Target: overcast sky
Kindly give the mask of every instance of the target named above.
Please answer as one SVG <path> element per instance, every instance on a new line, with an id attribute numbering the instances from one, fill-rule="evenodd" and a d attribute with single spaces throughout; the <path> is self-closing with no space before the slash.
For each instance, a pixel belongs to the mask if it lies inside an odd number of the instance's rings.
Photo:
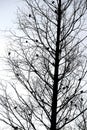
<path id="1" fill-rule="evenodd" d="M 12 22 L 14 18 L 14 15 L 16 11 L 18 2 L 17 1 L 19 0 L 0 0 L 0 28 L 1 30 L 6 29 L 13 24 L 12 23 Z"/>
<path id="2" fill-rule="evenodd" d="M 20 0 L 0 0 L 0 52 L 1 54 L 1 51 L 4 51 L 2 50 L 1 50 L 4 45 L 5 43 L 5 36 L 7 32 L 7 30 L 14 28 L 15 24 L 14 24 L 16 21 L 16 15 L 17 7 L 19 6 L 20 2 Z"/>
<path id="3" fill-rule="evenodd" d="M 0 0 L 0 77 L 4 74 L 3 69 L 3 62 L 1 61 L 1 57 L 3 57 L 6 52 L 5 49 L 6 51 L 8 40 L 7 41 L 8 30 L 12 29 L 10 30 L 14 30 L 14 29 L 16 25 L 17 24 L 15 24 L 17 20 L 16 19 L 17 15 L 16 17 L 18 7 L 21 7 L 22 5 L 22 0 Z"/>
<path id="4" fill-rule="evenodd" d="M 3 40 L 3 37 L 7 32 L 9 29 L 14 29 L 16 21 L 16 15 L 17 9 L 21 4 L 22 6 L 21 2 L 22 4 L 22 0 L 0 0 L 0 50 L 1 48 L 1 44 L 3 46 L 5 38 L 5 36 Z"/>
<path id="5" fill-rule="evenodd" d="M 4 66 L 2 61 L 1 58 L 3 56 L 4 56 L 6 48 L 8 42 L 6 36 L 8 32 L 9 29 L 14 29 L 15 27 L 16 18 L 16 14 L 18 6 L 22 5 L 21 4 L 21 1 L 23 0 L 0 0 L 0 81 L 4 76 L 3 66 Z M 2 125 L 4 128 L 3 130 L 4 130 L 8 129 L 6 125 L 6 128 L 0 121 L 0 130 L 2 130 Z"/>

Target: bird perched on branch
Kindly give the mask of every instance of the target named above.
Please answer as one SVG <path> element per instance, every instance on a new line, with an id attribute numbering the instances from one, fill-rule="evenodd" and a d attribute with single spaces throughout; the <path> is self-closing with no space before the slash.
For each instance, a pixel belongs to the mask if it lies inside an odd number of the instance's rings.
<path id="1" fill-rule="evenodd" d="M 38 42 L 37 38 L 36 41 L 37 42 Z"/>
<path id="2" fill-rule="evenodd" d="M 8 52 L 9 57 L 11 54 L 11 52 Z"/>
<path id="3" fill-rule="evenodd" d="M 17 106 L 15 106 L 14 109 L 17 109 Z"/>
<path id="4" fill-rule="evenodd" d="M 37 57 L 40 55 L 36 54 L 36 58 Z"/>
<path id="5" fill-rule="evenodd" d="M 13 130 L 18 130 L 18 127 L 17 126 L 13 126 L 13 125 L 11 126 L 15 129 Z"/>
<path id="6" fill-rule="evenodd" d="M 83 90 L 81 90 L 80 92 L 82 95 L 83 91 Z"/>
<path id="7" fill-rule="evenodd" d="M 29 17 L 31 17 L 31 14 L 29 14 Z"/>
<path id="8" fill-rule="evenodd" d="M 56 3 L 54 2 L 56 1 L 52 1 L 52 4 Z"/>

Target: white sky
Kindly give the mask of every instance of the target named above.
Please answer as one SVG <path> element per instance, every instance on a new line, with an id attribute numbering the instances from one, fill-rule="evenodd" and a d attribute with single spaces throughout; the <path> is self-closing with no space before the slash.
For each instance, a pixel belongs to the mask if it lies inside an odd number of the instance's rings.
<path id="1" fill-rule="evenodd" d="M 5 51 L 7 46 L 8 41 L 6 37 L 8 33 L 8 30 L 14 30 L 16 21 L 16 15 L 17 9 L 21 4 L 22 6 L 22 0 L 0 0 L 0 80 L 3 79 L 4 75 L 3 66 L 4 62 L 2 62 L 1 57 L 3 57 L 5 55 Z M 4 124 L 0 122 L 0 130 L 2 130 L 2 126 L 4 125 L 1 124 Z M 8 128 L 4 126 L 4 128 L 3 130 L 7 130 Z"/>
<path id="2" fill-rule="evenodd" d="M 17 19 L 17 11 L 18 7 L 22 6 L 22 0 L 0 0 L 0 77 L 4 77 L 3 67 L 3 63 L 1 59 L 1 57 L 3 57 L 5 55 L 8 41 L 7 37 L 8 33 L 8 30 L 14 30 L 15 27 L 16 29 L 16 24 L 15 24 L 17 20 L 16 17 Z"/>
<path id="3" fill-rule="evenodd" d="M 4 42 L 5 38 L 4 35 L 6 35 L 6 30 L 13 29 L 14 29 L 16 20 L 16 14 L 18 6 L 21 5 L 22 0 L 0 0 L 0 49 L 3 45 L 4 44 L 6 43 Z M 2 49 L 0 52 L 3 51 Z"/>

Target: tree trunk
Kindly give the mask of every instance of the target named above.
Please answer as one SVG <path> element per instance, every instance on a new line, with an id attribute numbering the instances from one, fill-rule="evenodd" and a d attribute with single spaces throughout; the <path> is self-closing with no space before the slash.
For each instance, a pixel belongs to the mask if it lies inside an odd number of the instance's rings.
<path id="1" fill-rule="evenodd" d="M 59 0 L 59 3 L 57 13 L 58 18 L 57 27 L 57 38 L 56 45 L 55 60 L 55 66 L 54 77 L 53 92 L 52 103 L 52 107 L 51 122 L 51 129 L 49 130 L 56 130 L 56 120 L 57 112 L 56 114 L 57 108 L 57 97 L 58 83 L 58 76 L 59 62 L 59 48 L 60 38 L 60 34 L 61 20 L 61 0 Z"/>

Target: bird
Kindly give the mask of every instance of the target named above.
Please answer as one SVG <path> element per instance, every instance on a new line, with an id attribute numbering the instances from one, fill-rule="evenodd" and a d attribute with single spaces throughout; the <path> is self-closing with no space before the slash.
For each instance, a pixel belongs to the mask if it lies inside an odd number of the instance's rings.
<path id="1" fill-rule="evenodd" d="M 83 93 L 83 90 L 81 90 L 80 93 Z"/>
<path id="2" fill-rule="evenodd" d="M 37 42 L 38 42 L 37 38 L 36 41 Z"/>
<path id="3" fill-rule="evenodd" d="M 11 54 L 11 52 L 8 52 L 9 57 Z"/>
<path id="4" fill-rule="evenodd" d="M 55 63 L 53 61 L 52 65 L 55 66 Z"/>
<path id="5" fill-rule="evenodd" d="M 81 79 L 83 78 L 79 78 L 79 81 L 83 80 Z"/>
<path id="6" fill-rule="evenodd" d="M 14 109 L 17 109 L 17 106 L 15 106 Z"/>
<path id="7" fill-rule="evenodd" d="M 83 101 L 83 98 L 81 98 L 81 101 Z"/>
<path id="8" fill-rule="evenodd" d="M 69 120 L 67 119 L 69 118 L 65 118 L 65 121 Z"/>
<path id="9" fill-rule="evenodd" d="M 15 129 L 13 130 L 18 130 L 18 127 L 17 126 L 13 126 L 13 125 L 11 126 Z"/>
<path id="10" fill-rule="evenodd" d="M 26 42 L 27 43 L 28 43 L 27 39 Z"/>
<path id="11" fill-rule="evenodd" d="M 19 75 L 17 72 L 16 74 L 17 78 Z"/>
<path id="12" fill-rule="evenodd" d="M 56 2 L 52 1 L 52 5 L 53 4 Z"/>
<path id="13" fill-rule="evenodd" d="M 36 58 L 37 57 L 40 55 L 36 54 Z"/>
<path id="14" fill-rule="evenodd" d="M 63 90 L 65 90 L 65 87 L 63 87 Z"/>
<path id="15" fill-rule="evenodd" d="M 57 13 L 57 10 L 55 10 L 55 13 Z"/>
<path id="16" fill-rule="evenodd" d="M 77 107 L 76 103 L 75 106 L 76 107 Z"/>
<path id="17" fill-rule="evenodd" d="M 18 127 L 14 127 L 14 130 L 18 130 Z"/>
<path id="18" fill-rule="evenodd" d="M 46 47 L 47 50 L 49 50 L 49 47 Z"/>
<path id="19" fill-rule="evenodd" d="M 68 89 L 69 87 L 67 84 L 66 88 Z"/>
<path id="20" fill-rule="evenodd" d="M 43 104 L 44 100 L 44 99 L 41 100 Z"/>
<path id="21" fill-rule="evenodd" d="M 31 17 L 31 14 L 29 14 L 29 17 Z"/>
<path id="22" fill-rule="evenodd" d="M 27 82 L 29 82 L 28 79 Z"/>
<path id="23" fill-rule="evenodd" d="M 69 97 L 66 97 L 65 100 L 68 101 L 69 99 Z"/>
<path id="24" fill-rule="evenodd" d="M 73 101 L 71 101 L 71 106 L 73 103 Z"/>

